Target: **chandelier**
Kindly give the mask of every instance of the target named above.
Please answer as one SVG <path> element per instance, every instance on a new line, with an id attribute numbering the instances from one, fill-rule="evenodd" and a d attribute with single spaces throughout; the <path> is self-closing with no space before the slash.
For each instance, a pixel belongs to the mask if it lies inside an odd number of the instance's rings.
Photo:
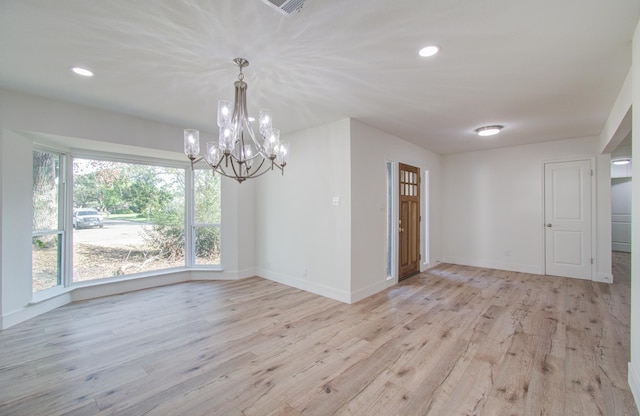
<path id="1" fill-rule="evenodd" d="M 289 143 L 280 140 L 280 131 L 272 127 L 272 119 L 270 110 L 259 110 L 259 137 L 255 134 L 251 123 L 255 120 L 248 116 L 246 99 L 247 83 L 243 81 L 244 77 L 242 70 L 249 65 L 248 60 L 241 58 L 237 58 L 232 61 L 239 69 L 238 79 L 235 83 L 235 100 L 233 107 L 229 101 L 218 101 L 217 123 L 219 128 L 219 137 L 218 142 L 207 142 L 205 156 L 199 157 L 200 150 L 199 131 L 194 129 L 184 129 L 184 152 L 190 160 L 192 166 L 203 159 L 216 172 L 226 177 L 232 178 L 241 183 L 247 179 L 258 177 L 275 168 L 279 169 L 283 173 L 288 160 L 289 152 Z"/>

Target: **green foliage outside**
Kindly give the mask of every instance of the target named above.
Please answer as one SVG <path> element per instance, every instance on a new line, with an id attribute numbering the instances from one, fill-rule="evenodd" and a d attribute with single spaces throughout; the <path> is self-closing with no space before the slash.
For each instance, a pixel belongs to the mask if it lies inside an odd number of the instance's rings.
<path id="1" fill-rule="evenodd" d="M 91 207 L 106 213 L 127 214 L 137 217 L 133 220 L 149 222 L 150 227 L 145 228 L 144 237 L 148 245 L 154 249 L 155 255 L 172 260 L 184 257 L 185 235 L 185 170 L 181 169 L 103 161 L 77 159 L 74 163 L 74 207 Z M 211 225 L 220 223 L 220 177 L 209 170 L 196 170 L 194 175 L 196 239 L 195 257 L 205 259 L 210 264 L 219 262 L 220 242 L 219 227 Z"/>

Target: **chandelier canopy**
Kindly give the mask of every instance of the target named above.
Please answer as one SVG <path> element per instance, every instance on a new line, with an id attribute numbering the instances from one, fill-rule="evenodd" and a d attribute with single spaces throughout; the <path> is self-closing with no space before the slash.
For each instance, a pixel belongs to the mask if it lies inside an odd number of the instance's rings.
<path id="1" fill-rule="evenodd" d="M 219 129 L 219 137 L 218 142 L 207 142 L 205 155 L 200 157 L 199 131 L 194 129 L 184 129 L 184 152 L 190 160 L 192 166 L 203 159 L 216 172 L 222 175 L 237 180 L 240 184 L 247 179 L 258 177 L 277 167 L 283 174 L 289 155 L 289 143 L 280 140 L 280 131 L 272 126 L 271 110 L 259 110 L 259 137 L 255 134 L 252 125 L 253 118 L 248 117 L 246 96 L 247 84 L 244 80 L 243 68 L 248 66 L 249 62 L 243 58 L 237 58 L 232 61 L 239 67 L 238 79 L 235 83 L 235 100 L 233 107 L 229 101 L 219 101 L 218 105 L 217 122 Z"/>

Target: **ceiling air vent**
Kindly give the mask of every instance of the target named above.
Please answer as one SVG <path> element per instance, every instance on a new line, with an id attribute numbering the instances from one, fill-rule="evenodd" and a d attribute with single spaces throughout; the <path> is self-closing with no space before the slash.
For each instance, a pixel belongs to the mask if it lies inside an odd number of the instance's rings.
<path id="1" fill-rule="evenodd" d="M 305 0 L 263 0 L 263 2 L 283 13 L 281 14 L 290 15 L 301 8 Z"/>

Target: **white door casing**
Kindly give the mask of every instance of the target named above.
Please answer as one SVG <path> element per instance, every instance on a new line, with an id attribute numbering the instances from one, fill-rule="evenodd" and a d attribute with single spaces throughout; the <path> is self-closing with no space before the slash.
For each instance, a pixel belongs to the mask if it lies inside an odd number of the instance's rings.
<path id="1" fill-rule="evenodd" d="M 546 163 L 544 176 L 545 180 L 545 196 L 544 209 L 545 223 L 545 271 L 547 275 L 552 275 L 592 280 L 592 225 L 591 182 L 592 169 L 590 160 L 579 161 Z"/>

